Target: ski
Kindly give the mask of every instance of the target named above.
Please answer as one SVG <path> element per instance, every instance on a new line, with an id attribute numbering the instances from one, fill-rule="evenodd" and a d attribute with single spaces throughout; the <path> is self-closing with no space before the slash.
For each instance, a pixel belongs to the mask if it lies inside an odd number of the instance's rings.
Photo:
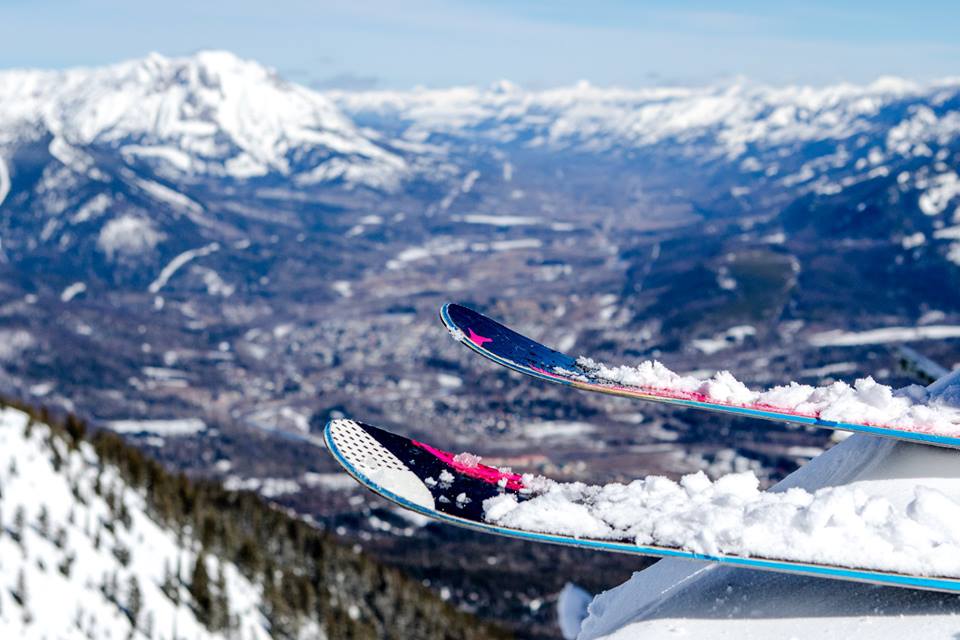
<path id="1" fill-rule="evenodd" d="M 719 401 L 699 392 L 651 386 L 639 386 L 615 382 L 598 375 L 596 370 L 584 366 L 584 361 L 545 346 L 479 313 L 461 305 L 449 303 L 443 306 L 440 313 L 443 322 L 454 338 L 475 352 L 500 365 L 535 378 L 588 391 L 735 415 L 887 437 L 945 447 L 960 448 L 960 434 L 960 423 L 960 419 L 952 419 L 947 429 L 933 429 L 920 425 L 899 426 L 873 422 L 865 422 L 831 419 L 818 412 L 794 411 L 766 403 L 752 404 Z"/>
<path id="2" fill-rule="evenodd" d="M 481 464 L 479 457 L 471 454 L 453 454 L 385 430 L 348 419 L 328 422 L 323 433 L 328 449 L 340 465 L 363 486 L 403 508 L 449 524 L 487 533 L 538 542 L 558 544 L 624 554 L 702 560 L 740 567 L 894 586 L 960 593 L 960 576 L 921 575 L 764 556 L 700 552 L 686 548 L 637 543 L 631 539 L 602 538 L 547 532 L 543 517 L 537 521 L 540 526 L 512 527 L 490 522 L 490 510 L 484 506 L 493 498 L 521 505 L 543 495 L 544 480 Z M 818 526 L 816 535 L 831 535 Z M 663 478 L 654 478 L 651 482 L 670 482 Z M 777 537 L 777 531 L 771 530 L 768 537 Z M 888 554 L 879 561 L 891 561 Z M 840 534 L 837 546 L 844 540 Z"/>

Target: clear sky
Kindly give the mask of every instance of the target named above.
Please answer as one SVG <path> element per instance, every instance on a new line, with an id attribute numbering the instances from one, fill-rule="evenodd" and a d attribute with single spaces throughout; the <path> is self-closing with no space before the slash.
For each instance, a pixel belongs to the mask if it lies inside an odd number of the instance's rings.
<path id="1" fill-rule="evenodd" d="M 815 0 L 779 3 L 773 0 L 732 2 L 553 0 L 549 1 L 493 0 L 482 2 L 423 0 L 357 0 L 344 2 L 317 0 L 166 0 L 154 3 L 131 0 L 0 0 L 0 68 L 98 65 L 142 56 L 154 50 L 166 55 L 180 55 L 207 48 L 226 49 L 276 68 L 288 79 L 319 87 L 384 88 L 486 84 L 505 78 L 531 88 L 569 84 L 585 78 L 598 85 L 702 84 L 739 76 L 774 84 L 798 83 L 867 82 L 881 75 L 899 75 L 919 80 L 960 74 L 960 1 L 910 2 L 881 0 L 838 2 Z"/>

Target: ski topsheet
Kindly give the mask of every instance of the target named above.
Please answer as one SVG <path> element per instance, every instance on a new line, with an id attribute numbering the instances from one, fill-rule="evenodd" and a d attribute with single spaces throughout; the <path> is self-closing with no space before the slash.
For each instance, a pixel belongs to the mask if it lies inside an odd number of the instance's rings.
<path id="1" fill-rule="evenodd" d="M 529 540 L 636 555 L 711 561 L 741 567 L 898 586 L 960 593 L 960 565 L 946 562 L 957 575 L 924 575 L 805 561 L 805 554 L 837 548 L 838 559 L 851 552 L 843 546 L 851 540 L 845 536 L 858 527 L 831 531 L 834 522 L 819 523 L 804 534 L 818 540 L 817 551 L 808 550 L 814 547 L 785 543 L 796 523 L 781 532 L 772 526 L 747 540 L 777 540 L 788 559 L 744 553 L 732 554 L 651 543 L 638 544 L 635 539 L 608 534 L 598 537 L 549 532 L 558 528 L 580 526 L 591 517 L 578 515 L 562 497 L 550 502 L 554 497 L 587 485 L 563 485 L 551 494 L 548 480 L 480 464 L 480 458 L 470 454 L 454 455 L 396 434 L 351 420 L 334 420 L 326 425 L 324 436 L 328 449 L 345 470 L 362 485 L 402 507 L 443 522 L 488 533 Z M 877 566 L 935 566 L 925 573 L 938 573 L 943 563 L 938 561 L 937 543 L 928 542 L 930 555 L 911 560 L 905 551 L 898 552 L 886 547 L 890 528 L 878 525 L 876 538 L 866 537 L 851 550 L 877 562 Z M 613 488 L 619 494 L 640 483 L 649 484 L 652 491 L 662 491 L 665 483 L 668 492 L 680 487 L 690 494 L 718 491 L 723 479 L 711 484 L 701 473 L 677 484 L 662 478 L 649 478 Z M 501 523 L 505 504 L 516 509 L 547 499 L 547 506 L 523 526 L 507 526 Z M 759 501 L 767 510 L 784 505 L 817 513 L 817 505 L 796 506 L 797 494 L 760 492 Z M 580 496 L 578 508 L 595 507 L 599 488 L 586 488 L 587 497 Z M 636 508 L 604 516 L 613 523 L 623 515 L 643 519 Z M 821 500 L 823 505 L 836 501 L 836 496 L 815 494 L 811 500 Z M 669 537 L 671 507 L 667 507 L 664 536 Z M 712 499 L 718 505 L 731 503 L 728 495 Z M 733 474 L 726 490 L 744 474 Z M 646 514 L 653 508 L 649 504 L 638 508 Z M 754 520 L 759 512 L 745 511 Z"/>
<path id="2" fill-rule="evenodd" d="M 590 391 L 737 415 L 882 436 L 946 447 L 960 448 L 960 411 L 955 409 L 939 410 L 916 404 L 892 425 L 884 422 L 883 418 L 868 420 L 837 419 L 830 415 L 851 411 L 850 402 L 843 398 L 835 404 L 842 409 L 808 403 L 805 410 L 796 410 L 766 402 L 737 402 L 735 394 L 728 394 L 728 399 L 720 400 L 696 389 L 671 388 L 667 386 L 637 385 L 616 380 L 631 377 L 629 370 L 626 376 L 621 373 L 628 368 L 611 368 L 583 359 L 578 359 L 545 346 L 469 308 L 455 304 L 445 304 L 441 310 L 441 319 L 455 338 L 472 350 L 500 365 L 539 379 Z M 869 399 L 871 391 L 879 391 L 879 404 L 908 403 L 906 399 L 889 397 L 890 390 L 869 380 L 866 388 L 849 388 L 851 394 L 861 393 Z M 825 387 L 815 389 L 806 387 L 826 398 L 833 389 Z M 660 364 L 648 362 L 645 374 L 655 373 Z M 882 416 L 882 412 L 866 405 L 866 410 Z M 796 386 L 784 388 L 788 394 L 802 387 Z M 736 385 L 747 390 L 727 374 Z M 681 377 L 668 371 L 675 379 Z"/>

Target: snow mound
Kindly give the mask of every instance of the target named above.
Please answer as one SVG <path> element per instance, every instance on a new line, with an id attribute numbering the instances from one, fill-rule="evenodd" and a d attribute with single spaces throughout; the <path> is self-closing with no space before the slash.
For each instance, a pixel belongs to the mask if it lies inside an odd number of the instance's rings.
<path id="1" fill-rule="evenodd" d="M 918 485 L 909 494 L 894 498 L 876 494 L 855 484 L 823 488 L 812 493 L 800 488 L 774 493 L 760 491 L 758 478 L 751 472 L 726 475 L 712 482 L 700 471 L 675 482 L 663 477 L 653 476 L 631 482 L 594 486 L 581 483 L 559 483 L 525 478 L 525 484 L 548 484 L 536 497 L 522 501 L 507 493 L 484 502 L 486 520 L 507 527 L 592 538 L 631 541 L 639 545 L 674 547 L 698 553 L 753 556 L 927 575 L 960 577 L 960 530 L 951 523 L 960 522 L 960 480 L 945 489 Z"/>
<path id="2" fill-rule="evenodd" d="M 891 387 L 878 383 L 871 377 L 858 379 L 851 385 L 839 381 L 827 386 L 816 387 L 794 382 L 760 391 L 753 391 L 727 371 L 722 371 L 707 379 L 677 374 L 657 361 L 646 361 L 636 366 L 610 366 L 582 356 L 577 362 L 588 381 L 637 388 L 670 396 L 743 407 L 773 410 L 830 421 L 889 427 L 905 430 L 943 435 L 960 435 L 960 408 L 947 400 L 916 385 L 896 392 Z M 557 374 L 583 378 L 583 375 L 557 368 Z"/>

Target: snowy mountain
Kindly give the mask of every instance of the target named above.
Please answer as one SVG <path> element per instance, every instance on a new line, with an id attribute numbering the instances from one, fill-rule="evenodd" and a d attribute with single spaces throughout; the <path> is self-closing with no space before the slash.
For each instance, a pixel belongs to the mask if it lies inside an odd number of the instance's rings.
<path id="1" fill-rule="evenodd" d="M 360 571 L 375 571 L 385 583 L 367 585 L 354 560 L 342 561 L 357 554 L 345 550 L 340 558 L 324 541 L 328 576 L 321 595 L 308 585 L 310 557 L 299 555 L 299 578 L 293 578 L 280 553 L 266 561 L 265 571 L 284 575 L 269 579 L 252 570 L 251 560 L 256 553 L 250 544 L 231 561 L 226 537 L 241 535 L 234 523 L 208 512 L 198 524 L 182 522 L 174 527 L 174 502 L 157 501 L 158 487 L 171 480 L 125 452 L 120 440 L 78 441 L 77 421 L 69 422 L 67 429 L 50 427 L 20 409 L 0 408 L 0 635 L 9 638 L 272 638 L 405 637 L 443 637 L 459 628 L 458 637 L 489 637 L 490 631 L 413 588 L 399 597 L 390 584 L 404 581 L 394 573 L 361 563 Z M 179 490 L 199 507 L 204 498 L 181 477 Z M 264 553 L 283 539 L 259 541 Z"/>
<path id="2" fill-rule="evenodd" d="M 411 141 L 429 143 L 446 136 L 458 139 L 480 138 L 501 145 L 574 150 L 586 153 L 622 152 L 672 144 L 684 146 L 680 151 L 690 159 L 700 158 L 703 150 L 709 150 L 707 157 L 748 162 L 743 170 L 754 174 L 752 157 L 765 150 L 812 142 L 850 142 L 873 153 L 867 162 L 875 166 L 896 155 L 929 157 L 925 144 L 943 145 L 956 136 L 960 123 L 955 112 L 960 79 L 949 79 L 924 85 L 896 78 L 883 78 L 869 85 L 801 86 L 772 87 L 741 81 L 729 85 L 686 88 L 621 89 L 595 87 L 585 82 L 569 87 L 531 92 L 504 81 L 488 88 L 420 89 L 409 91 L 333 92 L 328 94 L 346 113 L 363 122 L 375 123 Z M 765 166 L 763 173 L 785 179 L 789 176 L 779 167 Z M 810 180 L 796 176 L 788 184 Z"/>
<path id="3" fill-rule="evenodd" d="M 204 176 L 226 177 L 241 180 L 278 175 L 303 185 L 338 180 L 355 186 L 390 187 L 406 172 L 403 160 L 363 134 L 324 96 L 281 79 L 272 70 L 222 51 L 205 51 L 188 58 L 167 58 L 158 54 L 108 67 L 50 72 L 25 70 L 0 72 L 0 149 L 43 140 L 52 155 L 75 171 L 103 181 L 108 177 L 97 165 L 97 153 L 108 151 L 130 166 L 138 161 L 156 167 L 163 177 L 176 181 Z"/>
<path id="4" fill-rule="evenodd" d="M 573 353 L 626 363 L 656 357 L 678 371 L 730 369 L 754 385 L 848 379 L 869 374 L 888 384 L 904 384 L 894 344 L 907 341 L 948 367 L 960 361 L 955 336 L 960 335 L 960 82 L 951 79 L 925 84 L 887 78 L 867 86 L 767 87 L 744 81 L 720 86 L 629 90 L 581 85 L 535 92 L 502 82 L 493 87 L 371 92 L 318 92 L 282 79 L 274 71 L 224 52 L 202 52 L 182 59 L 157 56 L 92 69 L 0 71 L 0 391 L 87 416 L 98 425 L 114 428 L 173 468 L 251 488 L 356 540 L 418 574 L 459 605 L 548 637 L 555 622 L 546 605 L 568 579 L 598 590 L 625 564 L 616 559 L 586 575 L 582 558 L 555 550 L 521 551 L 529 564 L 507 563 L 494 543 L 464 559 L 478 574 L 424 561 L 413 549 L 450 551 L 456 542 L 402 520 L 344 488 L 315 446 L 317 431 L 331 416 L 357 415 L 389 425 L 416 424 L 419 435 L 452 448 L 492 448 L 506 459 L 535 448 L 530 464 L 563 469 L 576 479 L 655 473 L 671 474 L 751 468 L 778 478 L 829 444 L 822 434 L 723 423 L 659 409 L 628 410 L 610 400 L 573 398 L 555 389 L 521 387 L 504 403 L 512 378 L 478 367 L 441 337 L 434 318 L 439 304 L 455 299 L 492 312 Z M 528 586 L 528 607 L 503 594 L 521 577 Z M 561 446 L 544 449 L 541 432 L 566 433 Z M 497 579 L 490 579 L 488 557 L 498 557 Z"/>

